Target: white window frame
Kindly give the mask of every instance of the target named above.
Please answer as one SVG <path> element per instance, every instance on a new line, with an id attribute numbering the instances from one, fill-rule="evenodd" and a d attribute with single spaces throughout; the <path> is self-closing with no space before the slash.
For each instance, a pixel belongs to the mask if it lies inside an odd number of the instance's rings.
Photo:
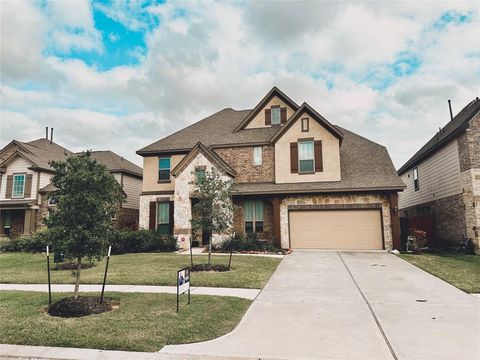
<path id="1" fill-rule="evenodd" d="M 255 166 L 261 166 L 263 162 L 263 150 L 262 146 L 257 146 L 253 148 L 253 162 Z"/>
<path id="2" fill-rule="evenodd" d="M 281 123 L 281 108 L 279 107 L 272 107 L 271 110 L 271 125 L 280 125 Z M 277 120 L 277 113 L 278 115 L 278 123 Z M 275 112 L 275 117 L 274 115 Z M 275 118 L 275 122 L 274 120 Z"/>
<path id="3" fill-rule="evenodd" d="M 310 174 L 315 172 L 315 149 L 314 140 L 301 140 L 303 141 L 298 141 L 298 173 L 301 174 Z M 306 143 L 311 143 L 312 149 L 312 158 L 304 159 L 302 158 L 302 154 L 300 150 L 300 144 L 304 144 Z M 301 168 L 301 161 L 307 161 L 305 160 L 312 161 L 312 170 L 310 171 L 302 171 Z"/>
<path id="4" fill-rule="evenodd" d="M 26 174 L 13 174 L 12 181 L 12 198 L 24 198 L 25 196 Z M 16 177 L 23 177 L 23 185 L 22 192 L 20 196 L 15 196 L 15 181 Z"/>
<path id="5" fill-rule="evenodd" d="M 418 191 L 420 190 L 419 177 L 418 168 L 416 167 L 414 168 L 413 169 L 413 177 L 414 187 L 414 191 Z"/>

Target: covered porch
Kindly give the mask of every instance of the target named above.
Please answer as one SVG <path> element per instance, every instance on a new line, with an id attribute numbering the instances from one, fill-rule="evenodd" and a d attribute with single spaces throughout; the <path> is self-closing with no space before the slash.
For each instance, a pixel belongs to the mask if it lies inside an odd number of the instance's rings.
<path id="1" fill-rule="evenodd" d="M 35 231 L 36 217 L 36 213 L 38 210 L 38 206 L 34 205 L 34 200 L 5 200 L 0 202 L 0 237 L 10 237 L 12 238 L 24 235 L 30 235 Z"/>

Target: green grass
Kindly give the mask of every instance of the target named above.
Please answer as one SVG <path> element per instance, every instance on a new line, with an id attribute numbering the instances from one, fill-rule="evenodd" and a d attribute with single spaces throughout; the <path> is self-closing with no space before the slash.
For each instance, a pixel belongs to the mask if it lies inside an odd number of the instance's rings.
<path id="1" fill-rule="evenodd" d="M 147 294 L 107 293 L 106 296 L 120 301 L 119 308 L 106 313 L 79 318 L 66 319 L 49 316 L 44 311 L 48 301 L 47 293 L 29 292 L 0 291 L 0 343 L 32 345 L 139 351 L 157 351 L 165 345 L 204 341 L 218 337 L 232 330 L 238 323 L 252 301 L 238 298 L 193 295 L 191 304 L 187 305 L 185 296 L 181 299 L 182 303 L 179 314 L 175 312 L 176 296 L 168 294 Z M 54 294 L 54 301 L 66 295 Z"/>
<path id="2" fill-rule="evenodd" d="M 476 255 L 467 255 L 447 253 L 433 254 L 425 254 L 416 255 L 410 254 L 402 254 L 398 256 L 439 278 L 468 293 L 480 293 L 480 256 Z"/>
<path id="3" fill-rule="evenodd" d="M 176 270 L 189 265 L 190 257 L 186 255 L 179 255 L 175 253 L 142 253 L 138 254 L 128 254 L 112 256 L 109 263 L 108 284 L 171 285 L 176 285 Z M 192 286 L 226 287 L 262 289 L 282 259 L 253 256 L 238 256 L 232 258 L 232 270 L 228 272 L 196 272 L 192 274 L 191 281 Z M 47 283 L 46 259 L 45 255 L 28 253 L 0 253 L 0 283 Z M 81 283 L 88 284 L 102 284 L 105 265 L 105 261 L 101 261 L 93 268 L 81 270 Z M 58 270 L 51 273 L 52 283 L 75 283 L 71 270 Z M 212 255 L 212 263 L 227 264 L 228 256 Z M 193 264 L 207 261 L 206 255 L 195 255 Z"/>

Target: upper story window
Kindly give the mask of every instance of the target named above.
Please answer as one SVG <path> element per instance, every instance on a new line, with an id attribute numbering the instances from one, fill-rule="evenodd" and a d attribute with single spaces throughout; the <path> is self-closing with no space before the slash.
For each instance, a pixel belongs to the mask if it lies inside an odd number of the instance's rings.
<path id="1" fill-rule="evenodd" d="M 419 181 L 418 170 L 416 167 L 413 169 L 413 173 L 414 187 L 415 191 L 418 191 L 419 189 Z"/>
<path id="2" fill-rule="evenodd" d="M 262 165 L 262 147 L 260 146 L 253 148 L 253 152 L 254 156 L 253 157 L 253 161 L 255 166 L 259 166 Z"/>
<path id="3" fill-rule="evenodd" d="M 24 197 L 25 185 L 25 174 L 14 174 L 13 177 L 12 198 L 22 198 Z"/>
<path id="4" fill-rule="evenodd" d="M 277 125 L 281 124 L 281 108 L 279 107 L 272 107 L 271 110 L 271 124 L 273 125 Z"/>
<path id="5" fill-rule="evenodd" d="M 170 157 L 166 157 L 164 158 L 159 158 L 159 166 L 158 177 L 158 181 L 162 182 L 166 182 L 170 181 Z"/>
<path id="6" fill-rule="evenodd" d="M 262 200 L 248 200 L 244 202 L 244 209 L 245 233 L 251 233 L 255 232 L 256 233 L 263 232 L 264 226 L 264 205 Z"/>
<path id="7" fill-rule="evenodd" d="M 197 184 L 201 183 L 205 178 L 205 174 L 206 170 L 205 167 L 201 166 L 203 167 L 196 167 L 195 170 L 195 180 Z"/>
<path id="8" fill-rule="evenodd" d="M 308 132 L 309 130 L 309 118 L 302 118 L 301 121 L 301 126 L 302 128 L 301 127 L 302 132 Z"/>
<path id="9" fill-rule="evenodd" d="M 310 173 L 314 172 L 315 168 L 314 163 L 314 141 L 299 141 L 298 144 L 299 173 Z"/>

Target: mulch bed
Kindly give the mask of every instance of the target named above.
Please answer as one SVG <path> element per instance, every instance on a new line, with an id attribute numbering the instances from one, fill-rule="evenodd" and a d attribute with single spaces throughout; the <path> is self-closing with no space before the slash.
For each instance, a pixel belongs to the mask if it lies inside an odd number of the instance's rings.
<path id="1" fill-rule="evenodd" d="M 64 298 L 56 302 L 50 306 L 47 312 L 52 316 L 67 318 L 76 317 L 81 317 L 106 312 L 118 307 L 119 303 L 109 299 L 104 299 L 103 304 L 100 303 L 100 298 L 91 296 L 81 296 L 76 299 L 73 297 Z"/>
<path id="2" fill-rule="evenodd" d="M 57 264 L 55 264 L 54 269 L 52 270 L 77 270 L 77 263 L 71 262 L 67 262 L 65 263 L 59 263 L 57 267 Z M 93 263 L 82 263 L 81 265 L 81 269 L 86 269 L 91 268 L 95 266 Z"/>
<path id="3" fill-rule="evenodd" d="M 226 265 L 216 264 L 209 265 L 207 264 L 197 264 L 192 267 L 191 271 L 195 272 L 206 271 L 212 271 L 221 272 L 230 271 L 228 267 Z"/>

